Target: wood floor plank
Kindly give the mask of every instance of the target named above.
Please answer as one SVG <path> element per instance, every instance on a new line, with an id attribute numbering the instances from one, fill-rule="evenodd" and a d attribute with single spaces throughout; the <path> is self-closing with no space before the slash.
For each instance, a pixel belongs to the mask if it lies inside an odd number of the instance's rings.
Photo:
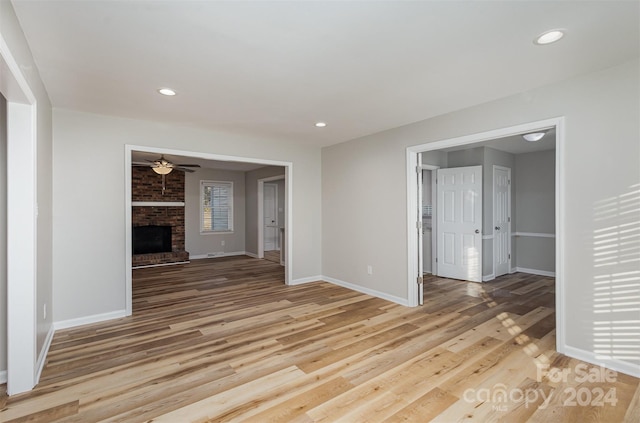
<path id="1" fill-rule="evenodd" d="M 618 373 L 615 382 L 554 381 L 537 373 L 538 365 L 569 371 L 584 363 L 555 351 L 555 299 L 553 278 L 516 273 L 482 284 L 425 276 L 424 307 L 409 308 L 321 281 L 295 286 L 284 286 L 284 268 L 277 263 L 243 256 L 196 260 L 189 264 L 134 270 L 133 275 L 133 316 L 55 332 L 39 384 L 29 393 L 6 397 L 6 385 L 0 385 L 0 422 L 219 422 L 224 421 L 316 423 L 321 422 L 475 421 L 524 422 L 611 422 L 639 420 L 640 391 L 638 378 Z M 543 392 L 552 399 L 544 405 L 540 396 L 527 407 L 522 401 L 495 402 L 469 397 L 469 390 L 485 389 L 491 392 L 499 389 Z M 617 404 L 566 406 L 563 396 L 566 389 L 615 390 Z"/>

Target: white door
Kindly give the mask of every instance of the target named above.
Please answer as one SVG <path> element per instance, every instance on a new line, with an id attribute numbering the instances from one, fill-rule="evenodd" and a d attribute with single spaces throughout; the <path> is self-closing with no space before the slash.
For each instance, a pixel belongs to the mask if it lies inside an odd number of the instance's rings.
<path id="1" fill-rule="evenodd" d="M 510 189 L 511 169 L 505 167 L 493 166 L 493 205 L 494 265 L 495 278 L 496 277 L 509 273 L 510 267 L 510 239 L 511 235 L 510 226 L 510 211 L 511 207 L 510 200 Z"/>
<path id="2" fill-rule="evenodd" d="M 444 169 L 438 169 L 437 174 L 437 268 L 438 276 L 480 282 L 482 278 L 482 166 L 465 167 Z"/>
<path id="3" fill-rule="evenodd" d="M 278 231 L 279 233 L 277 214 L 277 185 L 265 183 L 263 192 L 264 206 L 264 251 L 278 250 Z"/>

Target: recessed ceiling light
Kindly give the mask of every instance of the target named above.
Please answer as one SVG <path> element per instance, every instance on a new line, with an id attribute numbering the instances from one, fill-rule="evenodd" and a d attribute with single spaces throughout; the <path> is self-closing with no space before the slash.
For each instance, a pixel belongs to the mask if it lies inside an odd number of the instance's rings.
<path id="1" fill-rule="evenodd" d="M 547 131 L 543 132 L 538 132 L 523 134 L 522 137 L 527 141 L 531 142 L 535 142 L 540 140 L 545 136 L 546 132 Z"/>
<path id="2" fill-rule="evenodd" d="M 169 88 L 160 88 L 162 89 L 158 89 L 158 92 L 163 95 L 168 96 L 172 96 L 176 95 L 176 92 L 173 90 Z"/>
<path id="3" fill-rule="evenodd" d="M 321 128 L 325 127 L 328 125 L 324 122 L 316 122 L 315 125 L 316 127 Z"/>
<path id="4" fill-rule="evenodd" d="M 558 29 L 547 31 L 541 34 L 534 40 L 534 44 L 540 45 L 544 45 L 553 43 L 561 39 L 564 35 L 564 30 Z"/>

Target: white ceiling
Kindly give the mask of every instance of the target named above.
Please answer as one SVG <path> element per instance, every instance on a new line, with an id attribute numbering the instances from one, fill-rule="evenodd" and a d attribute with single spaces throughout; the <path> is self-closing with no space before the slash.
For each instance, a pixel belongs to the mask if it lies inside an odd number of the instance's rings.
<path id="1" fill-rule="evenodd" d="M 640 3 L 636 1 L 373 1 L 214 1 L 12 0 L 13 4 L 54 107 L 142 119 L 159 120 L 323 146 L 337 143 L 488 101 L 632 60 L 640 55 Z M 531 42 L 537 34 L 552 28 L 566 28 L 567 36 L 555 45 L 537 46 Z M 155 90 L 166 85 L 179 93 L 171 98 L 158 95 Z M 321 130 L 312 125 L 321 119 L 329 124 Z"/>

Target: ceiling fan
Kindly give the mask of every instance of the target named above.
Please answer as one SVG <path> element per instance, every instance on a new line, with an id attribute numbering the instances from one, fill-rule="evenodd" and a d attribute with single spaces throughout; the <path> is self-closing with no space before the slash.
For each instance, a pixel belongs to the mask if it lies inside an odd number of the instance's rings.
<path id="1" fill-rule="evenodd" d="M 186 172 L 194 172 L 194 170 L 189 168 L 200 168 L 201 166 L 197 164 L 175 164 L 165 159 L 163 154 L 160 159 L 154 160 L 146 160 L 146 158 L 144 162 L 132 162 L 132 166 L 139 167 L 149 167 L 156 173 L 161 175 L 165 175 L 171 173 L 174 169 L 179 171 Z"/>

